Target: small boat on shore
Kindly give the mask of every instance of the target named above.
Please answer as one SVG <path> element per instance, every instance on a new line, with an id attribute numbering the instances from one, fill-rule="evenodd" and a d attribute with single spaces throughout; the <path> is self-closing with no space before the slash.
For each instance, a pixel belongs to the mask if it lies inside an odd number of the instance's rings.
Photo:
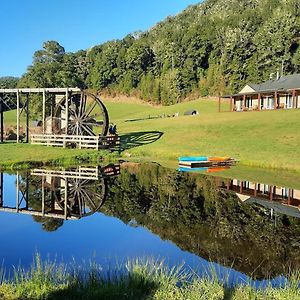
<path id="1" fill-rule="evenodd" d="M 179 166 L 183 167 L 196 168 L 207 167 L 218 166 L 222 166 L 231 165 L 236 161 L 232 158 L 230 157 L 218 157 L 198 156 L 191 157 L 193 156 L 189 157 L 180 157 L 178 158 L 179 162 Z"/>

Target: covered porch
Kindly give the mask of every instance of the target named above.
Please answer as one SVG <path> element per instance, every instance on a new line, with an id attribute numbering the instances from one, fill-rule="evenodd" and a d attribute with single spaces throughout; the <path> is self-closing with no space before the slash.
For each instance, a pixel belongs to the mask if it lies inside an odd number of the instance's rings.
<path id="1" fill-rule="evenodd" d="M 224 111 L 238 112 L 247 111 L 260 111 L 282 109 L 291 109 L 300 108 L 300 89 L 294 89 L 292 90 L 286 90 L 268 91 L 260 92 L 244 93 L 240 93 L 232 95 L 220 96 L 218 103 L 218 108 L 219 112 Z M 220 107 L 222 102 L 228 103 L 228 111 L 226 108 L 225 110 Z"/>

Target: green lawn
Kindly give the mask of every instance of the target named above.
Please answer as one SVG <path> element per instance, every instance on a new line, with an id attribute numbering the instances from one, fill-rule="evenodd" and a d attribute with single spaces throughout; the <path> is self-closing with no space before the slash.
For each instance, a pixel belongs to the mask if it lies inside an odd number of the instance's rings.
<path id="1" fill-rule="evenodd" d="M 127 150 L 132 155 L 138 157 L 148 157 L 155 160 L 176 160 L 179 156 L 188 155 L 229 156 L 236 158 L 243 165 L 259 167 L 276 168 L 300 171 L 300 110 L 290 110 L 255 112 L 227 112 L 217 113 L 217 102 L 210 100 L 198 100 L 167 107 L 154 108 L 148 105 L 126 104 L 109 101 L 106 102 L 111 118 L 118 126 L 118 131 L 122 134 L 136 132 L 142 133 L 138 136 L 141 146 Z M 149 132 L 161 132 L 162 137 L 152 144 L 149 134 L 145 134 L 145 140 L 143 146 L 143 134 Z M 199 110 L 200 114 L 195 116 L 183 116 L 183 112 L 191 108 Z M 179 117 L 150 119 L 146 118 L 168 114 L 173 114 L 179 111 Z M 136 119 L 137 121 L 125 122 L 129 119 Z M 153 141 L 156 135 L 153 133 Z"/>
<path id="2" fill-rule="evenodd" d="M 178 156 L 189 155 L 229 156 L 236 158 L 244 166 L 262 167 L 300 172 L 300 110 L 282 110 L 274 111 L 233 113 L 227 112 L 217 113 L 218 104 L 213 100 L 198 100 L 179 104 L 167 107 L 155 107 L 145 103 L 132 103 L 121 101 L 105 100 L 105 104 L 108 109 L 111 122 L 117 124 L 125 149 L 123 153 L 124 157 L 130 157 L 134 159 L 158 161 L 168 166 L 176 167 Z M 67 156 L 72 156 L 84 153 L 86 151 L 41 147 L 36 147 L 25 145 L 4 144 L 0 146 L 0 165 L 6 165 L 12 162 L 44 160 Z M 194 116 L 183 116 L 184 111 L 197 108 L 199 115 Z M 6 120 L 13 122 L 13 112 L 8 112 Z M 173 115 L 178 112 L 179 117 L 166 117 L 169 115 Z M 223 108 L 229 107 L 223 104 Z"/>

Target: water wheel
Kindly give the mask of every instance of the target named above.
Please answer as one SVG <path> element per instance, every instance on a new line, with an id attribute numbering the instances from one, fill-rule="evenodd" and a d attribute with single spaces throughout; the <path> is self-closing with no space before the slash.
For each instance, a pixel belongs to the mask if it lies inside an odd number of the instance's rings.
<path id="1" fill-rule="evenodd" d="M 67 192 L 67 209 L 68 215 L 79 217 L 83 217 L 88 216 L 98 211 L 104 203 L 106 197 L 107 191 L 107 184 L 105 178 L 101 178 L 97 181 L 93 180 L 79 179 L 78 178 L 72 179 L 68 179 L 67 184 L 64 178 L 61 178 L 61 184 L 54 193 L 54 197 L 57 204 L 64 210 L 65 204 L 65 193 Z M 65 186 L 67 185 L 67 190 L 66 190 Z"/>
<path id="2" fill-rule="evenodd" d="M 98 96 L 84 91 L 82 92 L 71 94 L 68 98 L 64 97 L 56 104 L 54 111 L 54 116 L 55 124 L 53 130 L 56 134 L 62 134 L 92 136 L 100 135 L 104 136 L 107 134 L 109 123 L 108 113 L 105 106 Z"/>

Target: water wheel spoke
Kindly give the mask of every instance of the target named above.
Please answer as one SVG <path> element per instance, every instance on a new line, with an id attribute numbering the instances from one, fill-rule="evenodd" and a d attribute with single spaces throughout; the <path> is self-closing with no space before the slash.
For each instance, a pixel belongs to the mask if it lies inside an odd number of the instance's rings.
<path id="1" fill-rule="evenodd" d="M 84 122 L 85 125 L 92 126 L 103 126 L 104 122 L 102 121 L 97 121 L 93 122 L 89 121 L 91 122 Z"/>
<path id="2" fill-rule="evenodd" d="M 85 119 L 87 117 L 89 117 L 89 116 L 92 112 L 96 106 L 97 104 L 97 103 L 96 101 L 92 102 L 92 104 L 91 105 L 90 103 L 84 114 Z"/>
<path id="3" fill-rule="evenodd" d="M 90 196 L 87 190 L 83 190 L 83 194 L 84 193 L 86 197 L 85 198 L 86 202 L 90 209 L 95 211 L 97 207 L 97 206 Z"/>
<path id="4" fill-rule="evenodd" d="M 86 126 L 83 124 L 81 124 L 82 129 L 90 135 L 93 136 L 95 136 L 94 132 L 87 126 Z"/>

